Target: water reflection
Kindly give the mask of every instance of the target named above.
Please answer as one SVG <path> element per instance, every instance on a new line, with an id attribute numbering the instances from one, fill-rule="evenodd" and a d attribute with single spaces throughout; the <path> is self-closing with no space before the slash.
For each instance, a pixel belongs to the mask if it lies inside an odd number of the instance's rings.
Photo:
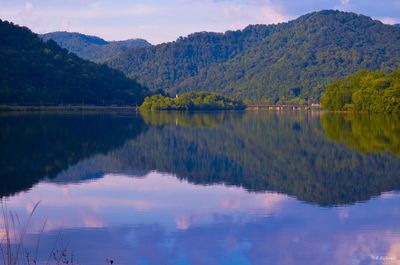
<path id="1" fill-rule="evenodd" d="M 387 151 L 399 156 L 400 156 L 400 120 L 398 115 L 360 115 L 326 114 L 321 117 L 323 127 L 326 133 L 327 138 L 339 143 L 345 144 L 361 153 L 380 153 Z"/>
<path id="2" fill-rule="evenodd" d="M 42 202 L 31 224 L 25 247 L 33 251 L 39 233 L 45 220 L 47 224 L 41 238 L 40 258 L 46 260 L 56 238 L 61 235 L 63 242 L 71 247 L 79 264 L 104 264 L 106 258 L 112 258 L 119 264 L 394 264 L 400 264 L 400 163 L 398 142 L 399 119 L 391 116 L 352 116 L 240 112 L 189 114 L 175 113 L 150 113 L 142 117 L 134 115 L 22 115 L 0 116 L 0 163 L 1 196 L 6 200 L 8 209 L 19 214 L 21 220 L 28 218 L 37 200 Z"/>
<path id="3" fill-rule="evenodd" d="M 392 116 L 384 119 L 364 118 L 368 116 L 345 117 L 341 116 L 297 114 L 247 113 L 241 112 L 192 114 L 174 113 L 151 113 L 142 119 L 138 117 L 90 116 L 67 116 L 13 117 L 1 118 L 2 126 L 2 166 L 0 172 L 4 183 L 2 195 L 28 188 L 40 179 L 49 178 L 54 182 L 68 183 L 97 178 L 109 173 L 123 173 L 140 176 L 154 170 L 173 174 L 178 178 L 197 184 L 208 185 L 222 183 L 241 187 L 255 192 L 272 191 L 287 194 L 303 201 L 328 206 L 348 204 L 367 200 L 384 192 L 400 189 L 400 159 L 394 155 L 398 149 L 397 144 L 398 119 Z M 364 135 L 372 146 L 376 147 L 372 139 L 388 139 L 384 149 L 392 152 L 366 153 L 331 141 L 333 132 L 340 132 L 341 141 L 361 143 Z M 365 128 L 361 134 L 349 133 L 346 128 Z M 377 127 L 376 133 L 365 133 Z"/>
<path id="4" fill-rule="evenodd" d="M 280 116 L 272 114 L 238 113 L 218 117 L 222 121 L 218 127 L 179 126 L 172 122 L 158 123 L 160 126 L 152 126 L 133 140 L 126 142 L 124 146 L 105 155 L 98 155 L 82 161 L 59 174 L 57 181 L 67 182 L 72 179 L 77 179 L 82 175 L 101 175 L 108 172 L 131 172 L 156 170 L 175 174 L 179 178 L 197 184 L 212 184 L 221 183 L 243 187 L 250 191 L 276 191 L 294 196 L 301 200 L 328 206 L 352 203 L 369 199 L 386 191 L 398 190 L 400 186 L 400 159 L 388 153 L 376 154 L 364 154 L 326 140 L 325 133 L 320 124 L 319 116 L 289 115 Z M 216 114 L 209 114 L 212 120 Z"/>
<path id="5" fill-rule="evenodd" d="M 173 125 L 184 127 L 200 128 L 213 127 L 218 127 L 224 123 L 228 119 L 237 119 L 244 113 L 236 112 L 234 116 L 232 113 L 222 112 L 197 112 L 191 113 L 183 112 L 172 111 L 168 112 L 146 112 L 141 114 L 146 124 L 154 126 Z"/>
<path id="6" fill-rule="evenodd" d="M 9 199 L 8 207 L 22 216 L 27 216 L 32 208 L 31 202 L 41 200 L 42 204 L 36 215 L 44 217 L 34 219 L 33 230 L 40 231 L 45 215 L 48 224 L 42 238 L 41 255 L 46 256 L 46 251 L 60 233 L 62 240 L 74 248 L 76 260 L 81 264 L 104 264 L 105 258 L 112 258 L 119 264 L 309 264 L 398 264 L 400 260 L 400 229 L 398 222 L 400 215 L 400 195 L 396 193 L 388 193 L 378 199 L 374 199 L 365 204 L 360 204 L 335 208 L 324 208 L 302 203 L 286 195 L 274 193 L 249 193 L 242 188 L 219 185 L 208 186 L 194 185 L 184 181 L 180 181 L 173 176 L 152 172 L 141 178 L 123 175 L 107 175 L 100 179 L 78 184 L 60 185 L 49 183 L 43 183 L 36 186 L 28 193 L 22 193 Z M 389 262 L 377 261 L 377 256 L 384 256 L 396 260 Z M 35 235 L 30 235 L 31 242 L 35 242 Z"/>
<path id="7" fill-rule="evenodd" d="M 65 169 L 92 155 L 104 153 L 122 146 L 127 140 L 133 138 L 145 129 L 144 120 L 131 116 L 127 117 L 121 116 L 99 115 L 65 115 L 45 114 L 41 115 L 33 114 L 9 114 L 0 116 L 0 178 L 1 182 L 0 189 L 0 197 L 31 188 L 35 183 L 46 178 L 53 178 Z M 91 177 L 82 175 L 82 178 Z"/>

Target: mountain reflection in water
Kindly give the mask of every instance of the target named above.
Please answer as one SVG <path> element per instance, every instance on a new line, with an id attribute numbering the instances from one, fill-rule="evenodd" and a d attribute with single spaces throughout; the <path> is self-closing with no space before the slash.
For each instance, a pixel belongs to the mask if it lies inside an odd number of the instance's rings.
<path id="1" fill-rule="evenodd" d="M 399 118 L 394 116 L 361 116 L 309 113 L 227 112 L 194 114 L 174 112 L 137 115 L 62 115 L 58 114 L 0 115 L 1 196 L 10 210 L 26 221 L 36 202 L 42 201 L 32 220 L 24 248 L 33 251 L 39 234 L 41 234 L 39 261 L 45 260 L 58 237 L 73 250 L 78 264 L 92 265 L 103 264 L 107 258 L 115 260 L 116 264 L 288 264 L 400 264 L 400 197 Z M 46 229 L 40 231 L 46 219 Z"/>
<path id="2" fill-rule="evenodd" d="M 195 184 L 209 185 L 219 183 L 238 186 L 256 192 L 273 191 L 287 194 L 300 200 L 326 206 L 343 205 L 367 200 L 384 192 L 400 189 L 400 160 L 398 156 L 400 140 L 400 125 L 398 117 L 370 116 L 351 116 L 295 114 L 251 113 L 237 112 L 193 114 L 173 112 L 169 113 L 151 113 L 143 116 L 75 115 L 6 116 L 0 117 L 2 150 L 0 175 L 3 182 L 1 194 L 5 195 L 29 188 L 42 179 L 66 183 L 101 177 L 108 173 L 132 173 L 142 175 L 150 171 L 166 172 Z"/>

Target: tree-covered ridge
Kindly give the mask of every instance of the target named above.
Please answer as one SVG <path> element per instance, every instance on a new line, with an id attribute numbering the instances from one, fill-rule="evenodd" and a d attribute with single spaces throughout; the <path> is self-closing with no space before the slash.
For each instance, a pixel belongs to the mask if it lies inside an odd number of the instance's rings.
<path id="1" fill-rule="evenodd" d="M 384 115 L 380 114 L 372 115 L 342 115 L 329 113 L 321 117 L 321 122 L 326 134 L 327 138 L 332 140 L 339 144 L 345 144 L 361 153 L 375 153 L 390 152 L 400 157 L 400 118 L 396 115 Z"/>
<path id="2" fill-rule="evenodd" d="M 357 111 L 373 113 L 400 113 L 400 69 L 396 69 L 389 74 L 379 71 L 372 72 L 366 71 L 362 71 L 343 80 L 341 80 L 328 84 L 325 92 L 321 100 L 322 107 L 332 111 Z"/>
<path id="3" fill-rule="evenodd" d="M 196 75 L 201 69 L 209 67 L 216 63 L 221 63 L 231 59 L 246 49 L 262 41 L 270 32 L 273 27 L 262 25 L 253 25 L 248 27 L 241 31 L 228 31 L 224 34 L 220 33 L 202 32 L 192 34 L 184 38 L 180 37 L 177 41 L 162 44 L 154 46 L 127 51 L 116 58 L 108 62 L 109 65 L 126 73 L 129 77 L 134 78 L 154 89 L 168 89 L 173 87 L 187 78 Z"/>
<path id="4" fill-rule="evenodd" d="M 174 98 L 169 97 L 158 94 L 150 97 L 146 97 L 143 103 L 140 107 L 141 111 L 154 110 L 217 110 L 240 109 L 244 109 L 245 107 L 244 102 L 223 96 L 217 93 L 203 92 L 190 92 L 188 93 L 184 93 L 181 95 Z"/>
<path id="5" fill-rule="evenodd" d="M 229 31 L 224 34 L 203 32 L 190 35 L 186 38 L 181 38 L 174 42 L 128 51 L 108 63 L 112 66 L 123 71 L 131 77 L 154 89 L 162 88 L 173 94 L 189 91 L 199 91 L 204 90 L 256 100 L 267 99 L 274 102 L 297 98 L 319 98 L 326 84 L 363 69 L 374 70 L 388 70 L 400 66 L 400 29 L 374 20 L 368 17 L 351 13 L 335 11 L 322 11 L 309 14 L 290 22 L 276 25 L 260 25 L 250 26 L 241 31 Z"/>
<path id="6" fill-rule="evenodd" d="M 80 104 L 107 105 L 111 104 L 126 105 L 140 104 L 148 94 L 148 90 L 133 80 L 126 78 L 123 73 L 103 65 L 99 65 L 82 59 L 73 54 L 69 54 L 67 50 L 61 48 L 53 41 L 44 42 L 35 34 L 28 29 L 0 20 L 0 104 L 41 105 L 68 104 Z"/>
<path id="7" fill-rule="evenodd" d="M 90 60 L 94 62 L 101 63 L 105 62 L 120 55 L 122 52 L 126 51 L 131 48 L 144 47 L 152 45 L 145 40 L 141 39 L 133 39 L 122 41 L 107 41 L 101 38 L 94 36 L 90 36 L 79 33 L 71 32 L 51 32 L 40 36 L 45 40 L 54 40 L 60 47 L 64 48 L 73 53 L 84 59 Z"/>

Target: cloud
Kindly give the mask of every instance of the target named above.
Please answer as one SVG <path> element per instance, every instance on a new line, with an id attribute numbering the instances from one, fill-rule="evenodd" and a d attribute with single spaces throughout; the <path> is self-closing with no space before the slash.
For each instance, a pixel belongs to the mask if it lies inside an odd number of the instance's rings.
<path id="1" fill-rule="evenodd" d="M 30 14 L 33 10 L 33 6 L 32 2 L 28 1 L 26 3 L 25 1 L 24 9 L 24 13 L 26 14 Z"/>
<path id="2" fill-rule="evenodd" d="M 344 5 L 349 5 L 350 4 L 350 0 L 340 0 L 341 4 Z"/>
<path id="3" fill-rule="evenodd" d="M 60 30 L 63 31 L 68 31 L 70 28 L 71 21 L 67 19 L 63 19 L 60 24 Z"/>
<path id="4" fill-rule="evenodd" d="M 286 14 L 282 7 L 269 1 L 254 1 L 231 2 L 223 1 L 214 7 L 219 9 L 219 11 L 226 19 L 234 21 L 233 26 L 239 28 L 245 27 L 249 24 L 270 24 L 282 22 L 289 20 L 290 16 L 286 15 Z"/>
<path id="5" fill-rule="evenodd" d="M 400 23 L 400 19 L 396 18 L 388 17 L 382 17 L 384 18 L 379 18 L 379 20 L 385 24 L 393 25 L 399 23 Z"/>
<path id="6" fill-rule="evenodd" d="M 250 24 L 271 24 L 288 21 L 308 12 L 324 9 L 337 9 L 351 11 L 368 15 L 390 24 L 399 23 L 400 4 L 398 0 L 390 0 L 384 1 L 378 5 L 372 0 L 305 0 L 301 1 L 293 0 L 173 0 L 169 1 L 149 0 L 137 0 L 133 1 L 125 0 L 117 1 L 95 0 L 79 0 L 57 1 L 44 0 L 38 1 L 28 0 L 16 1 L 0 0 L 0 17 L 31 28 L 34 32 L 41 33 L 59 30 L 77 31 L 85 34 L 94 35 L 110 40 L 116 40 L 132 38 L 144 38 L 153 43 L 158 43 L 175 40 L 180 36 L 185 36 L 191 33 L 201 31 L 211 31 L 222 32 L 241 29 Z"/>

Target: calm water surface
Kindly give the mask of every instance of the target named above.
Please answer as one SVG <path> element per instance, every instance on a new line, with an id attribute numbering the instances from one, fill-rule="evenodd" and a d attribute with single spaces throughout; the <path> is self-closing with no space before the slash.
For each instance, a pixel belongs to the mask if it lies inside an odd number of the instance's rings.
<path id="1" fill-rule="evenodd" d="M 0 195 L 7 210 L 16 213 L 22 222 L 28 219 L 36 203 L 41 201 L 30 223 L 23 247 L 32 254 L 40 237 L 39 261 L 45 265 L 52 249 L 66 249 L 73 254 L 75 264 L 89 265 L 106 264 L 106 259 L 112 259 L 117 264 L 157 265 L 162 264 L 190 265 L 207 264 L 245 265 L 250 264 L 355 264 L 400 264 L 400 118 L 396 116 L 340 115 L 313 113 L 294 113 L 242 112 L 187 114 L 174 112 L 142 115 L 92 114 L 0 114 Z M 4 216 L 0 220 L 0 237 L 4 236 Z"/>

